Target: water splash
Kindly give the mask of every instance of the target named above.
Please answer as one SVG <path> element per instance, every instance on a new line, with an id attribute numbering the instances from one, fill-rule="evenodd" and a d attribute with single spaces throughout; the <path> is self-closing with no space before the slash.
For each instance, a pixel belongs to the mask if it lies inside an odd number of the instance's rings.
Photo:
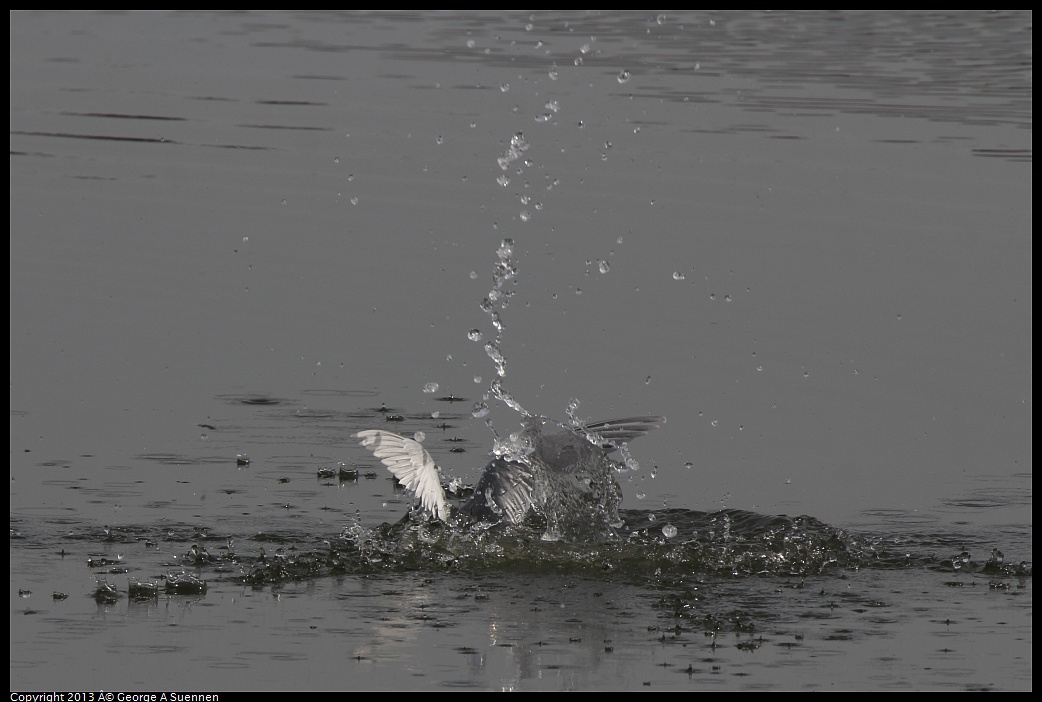
<path id="1" fill-rule="evenodd" d="M 494 338 L 487 340 L 484 346 L 486 353 L 493 362 L 497 377 L 490 382 L 486 398 L 491 395 L 524 418 L 532 416 L 504 387 L 502 380 L 506 375 L 507 360 L 502 352 L 501 347 L 505 326 L 500 312 L 507 309 L 511 300 L 516 293 L 518 267 L 515 256 L 515 245 L 512 239 L 504 238 L 497 250 L 493 270 L 493 283 L 488 295 L 480 302 L 480 308 L 489 316 L 495 331 Z M 481 418 L 487 415 L 487 403 L 477 403 L 473 416 Z M 482 338 L 480 330 L 474 329 L 467 335 L 476 342 Z M 527 148 L 527 144 L 522 137 L 521 143 Z"/>
<path id="2" fill-rule="evenodd" d="M 311 551 L 302 543 L 291 559 L 280 560 L 278 570 L 268 563 L 253 566 L 243 579 L 255 584 L 311 577 L 325 573 L 465 572 L 470 573 L 556 573 L 639 584 L 665 584 L 688 581 L 694 576 L 734 579 L 774 577 L 804 577 L 861 570 L 901 570 L 924 567 L 937 572 L 951 573 L 957 561 L 959 571 L 1001 579 L 1031 575 L 1030 563 L 1004 564 L 1001 553 L 937 555 L 937 544 L 927 540 L 917 545 L 905 543 L 896 549 L 890 537 L 851 534 L 808 516 L 795 517 L 763 515 L 739 510 L 704 512 L 673 508 L 657 513 L 640 510 L 621 511 L 628 530 L 617 539 L 593 545 L 553 539 L 547 525 L 527 522 L 519 525 L 476 522 L 461 527 L 423 519 L 412 512 L 397 523 L 366 528 L 356 521 L 345 528 L 339 537 Z"/>
<path id="3" fill-rule="evenodd" d="M 497 159 L 497 163 L 503 171 L 507 171 L 513 162 L 519 159 L 524 152 L 529 148 L 529 144 L 522 132 L 517 132 L 511 139 L 504 154 Z"/>

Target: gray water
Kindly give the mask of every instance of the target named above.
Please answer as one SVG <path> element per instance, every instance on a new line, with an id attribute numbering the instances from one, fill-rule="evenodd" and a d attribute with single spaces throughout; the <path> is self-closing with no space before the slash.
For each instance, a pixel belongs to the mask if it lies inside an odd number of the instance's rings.
<path id="1" fill-rule="evenodd" d="M 1031 123 L 1031 13 L 801 13 L 15 13 L 11 15 L 11 690 L 634 689 L 638 690 L 1031 689 Z M 489 292 L 495 251 L 505 237 L 515 240 L 519 277 L 504 319 L 505 387 L 526 409 L 564 421 L 572 399 L 584 419 L 666 415 L 668 423 L 630 448 L 640 468 L 620 473 L 625 523 L 616 541 L 593 544 L 543 542 L 537 530 L 454 531 L 403 517 L 411 501 L 350 435 L 366 427 L 427 436 L 424 442 L 448 476 L 474 483 L 493 443 L 486 419 L 503 435 L 519 429 L 518 414 L 487 394 L 496 366 L 467 332 L 496 333 L 479 303 Z M 129 597 L 130 582 L 155 583 L 159 593 Z M 99 595 L 99 581 L 116 587 L 114 603 Z M 175 591 L 174 577 L 205 582 Z"/>

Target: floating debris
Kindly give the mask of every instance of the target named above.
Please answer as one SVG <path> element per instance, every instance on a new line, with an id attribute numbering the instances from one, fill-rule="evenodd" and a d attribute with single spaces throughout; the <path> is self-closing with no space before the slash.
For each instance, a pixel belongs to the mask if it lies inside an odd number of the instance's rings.
<path id="1" fill-rule="evenodd" d="M 202 594 L 206 592 L 207 588 L 207 584 L 197 576 L 184 572 L 177 574 L 168 574 L 167 577 L 165 587 L 166 592 L 174 594 Z"/>
<path id="2" fill-rule="evenodd" d="M 216 559 L 210 555 L 206 548 L 194 543 L 185 556 L 184 559 L 189 565 L 198 566 L 204 565 L 212 562 Z"/>
<path id="3" fill-rule="evenodd" d="M 118 593 L 115 585 L 99 579 L 94 594 L 94 600 L 100 604 L 114 604 L 118 598 Z"/>
<path id="4" fill-rule="evenodd" d="M 122 557 L 117 557 L 117 559 L 112 559 L 100 556 L 88 557 L 87 564 L 87 568 L 98 568 L 112 566 L 119 564 L 122 560 Z"/>
<path id="5" fill-rule="evenodd" d="M 339 463 L 337 467 L 325 467 L 319 468 L 317 474 L 319 479 L 338 479 L 342 482 L 356 482 L 359 476 L 359 471 L 355 468 L 349 468 L 343 463 Z"/>
<path id="6" fill-rule="evenodd" d="M 135 600 L 148 600 L 158 598 L 159 586 L 157 582 L 147 581 L 140 581 L 136 579 L 130 579 L 128 586 L 128 597 Z"/>

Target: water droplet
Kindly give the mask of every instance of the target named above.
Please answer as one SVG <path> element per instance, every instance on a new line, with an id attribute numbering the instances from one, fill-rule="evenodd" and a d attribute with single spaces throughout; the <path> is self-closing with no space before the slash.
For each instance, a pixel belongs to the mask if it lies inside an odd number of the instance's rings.
<path id="1" fill-rule="evenodd" d="M 684 467 L 689 470 L 693 468 L 693 463 L 689 461 L 687 462 L 685 462 Z"/>
<path id="2" fill-rule="evenodd" d="M 601 274 L 605 274 L 609 272 L 610 266 L 607 261 L 599 260 L 598 263 L 598 269 Z"/>
<path id="3" fill-rule="evenodd" d="M 438 419 L 440 416 L 440 411 L 434 411 L 432 412 L 431 413 L 431 417 L 434 419 Z"/>
<path id="4" fill-rule="evenodd" d="M 549 71 L 548 75 L 550 79 L 555 81 L 559 78 L 558 69 L 555 63 Z"/>
<path id="5" fill-rule="evenodd" d="M 672 275 L 673 279 L 679 281 L 685 280 L 686 276 L 678 271 L 674 271 Z"/>
<path id="6" fill-rule="evenodd" d="M 620 84 L 623 84 L 630 80 L 631 75 L 630 71 L 624 70 L 618 74 L 617 79 Z"/>
<path id="7" fill-rule="evenodd" d="M 636 494 L 636 499 L 641 500 L 645 499 L 646 495 L 643 491 L 638 491 Z"/>
<path id="8" fill-rule="evenodd" d="M 500 88 L 501 92 L 505 93 L 509 91 L 510 87 L 509 83 L 503 82 L 500 86 Z"/>
<path id="9" fill-rule="evenodd" d="M 662 532 L 665 537 L 671 539 L 677 536 L 678 531 L 676 527 L 669 524 L 667 524 L 662 527 Z"/>
<path id="10" fill-rule="evenodd" d="M 489 408 L 485 402 L 478 402 L 473 405 L 471 412 L 472 417 L 479 419 L 483 418 L 489 414 Z"/>
<path id="11" fill-rule="evenodd" d="M 484 347 L 487 355 L 492 359 L 496 367 L 497 373 L 501 377 L 505 376 L 505 365 L 506 361 L 501 352 L 498 345 L 495 341 L 487 341 Z"/>
<path id="12" fill-rule="evenodd" d="M 420 442 L 422 443 L 425 438 L 425 433 L 421 431 L 418 431 L 414 433 L 413 437 L 415 441 Z"/>
<path id="13" fill-rule="evenodd" d="M 423 392 L 427 394 L 432 394 L 436 392 L 439 388 L 439 384 L 435 382 L 429 382 L 423 386 Z"/>
<path id="14" fill-rule="evenodd" d="M 476 342 L 483 340 L 483 333 L 478 329 L 476 328 L 469 331 L 467 335 L 469 340 Z"/>
<path id="15" fill-rule="evenodd" d="M 475 375 L 472 381 L 476 384 L 480 384 L 482 381 L 482 376 L 478 375 Z"/>

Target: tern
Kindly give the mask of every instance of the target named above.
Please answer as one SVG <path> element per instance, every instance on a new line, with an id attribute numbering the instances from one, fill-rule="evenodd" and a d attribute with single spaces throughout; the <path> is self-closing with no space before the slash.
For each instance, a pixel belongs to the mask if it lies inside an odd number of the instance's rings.
<path id="1" fill-rule="evenodd" d="M 526 418 L 523 432 L 511 443 L 519 448 L 501 455 L 491 454 L 472 496 L 458 511 L 475 520 L 519 524 L 533 513 L 541 515 L 559 531 L 568 531 L 568 525 L 578 520 L 600 519 L 610 526 L 620 526 L 617 510 L 621 497 L 621 490 L 613 475 L 618 464 L 608 457 L 611 453 L 634 439 L 645 435 L 666 421 L 662 416 L 638 416 L 570 427 L 553 423 L 562 430 L 544 434 L 543 427 L 549 420 L 533 417 Z M 383 430 L 364 430 L 353 435 L 385 465 L 404 487 L 414 493 L 423 511 L 442 522 L 450 522 L 453 513 L 441 484 L 439 469 L 429 452 L 417 441 Z"/>

